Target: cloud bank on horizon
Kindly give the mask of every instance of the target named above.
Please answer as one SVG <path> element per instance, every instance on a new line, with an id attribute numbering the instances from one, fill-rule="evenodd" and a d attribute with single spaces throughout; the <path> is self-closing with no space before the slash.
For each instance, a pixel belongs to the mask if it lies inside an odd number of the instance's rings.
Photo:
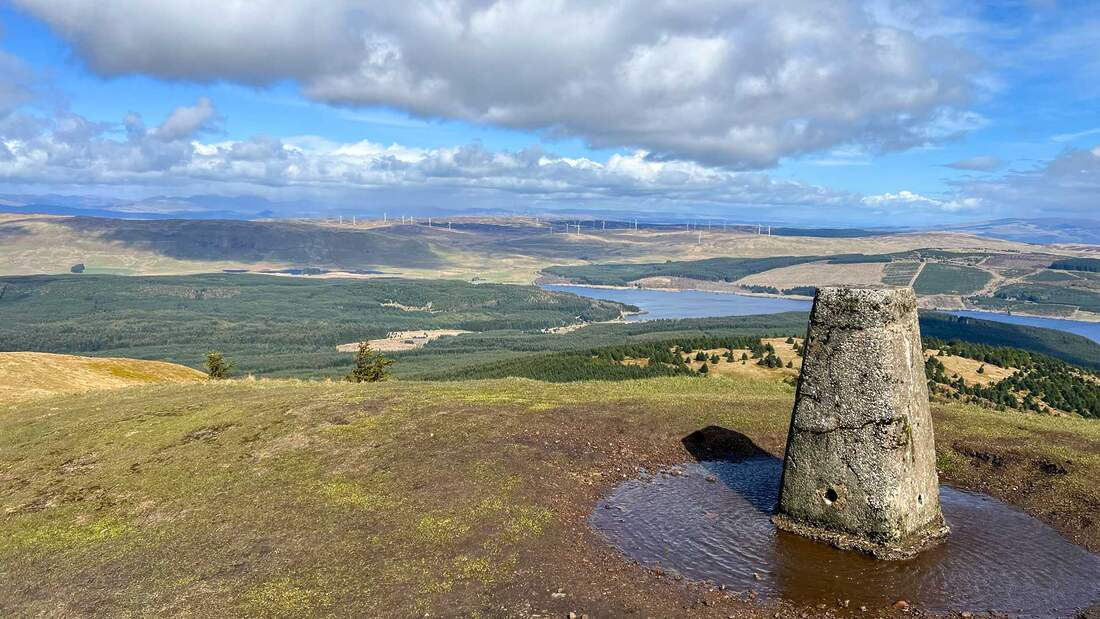
<path id="1" fill-rule="evenodd" d="M 165 84 L 243 84 L 262 93 L 290 83 L 303 101 L 321 103 L 335 115 L 348 108 L 396 110 L 432 122 L 457 123 L 467 140 L 431 147 L 384 143 L 361 137 L 264 132 L 229 137 L 217 101 L 206 95 L 181 102 L 151 129 L 136 111 L 94 120 L 56 103 L 46 70 L 12 50 L 0 50 L 0 180 L 14 190 L 181 195 L 204 191 L 312 201 L 340 209 L 352 204 L 381 208 L 460 203 L 471 208 L 507 205 L 530 210 L 593 207 L 741 217 L 746 213 L 804 221 L 905 223 L 944 217 L 987 219 L 999 216 L 1095 217 L 1100 171 L 1100 137 L 1078 117 L 1051 124 L 1043 147 L 1020 148 L 1024 111 L 1005 108 L 1008 97 L 1044 95 L 1031 84 L 1041 59 L 1094 59 L 1045 82 L 1077 84 L 1084 75 L 1100 75 L 1094 43 L 1080 33 L 1081 25 L 1100 24 L 1100 12 L 1086 5 L 1019 7 L 997 14 L 951 12 L 940 2 L 685 0 L 678 1 L 458 0 L 416 3 L 286 0 L 165 2 L 148 0 L 13 0 L 24 16 L 44 24 L 100 87 L 110 89 L 128 76 L 144 76 Z M 857 159 L 884 166 L 913 166 L 916 187 L 837 182 L 813 163 L 845 166 Z M 518 132 L 529 140 L 515 148 L 486 148 L 478 134 L 498 130 Z M 555 153 L 560 140 L 580 140 L 582 153 Z M 1054 103 L 1067 93 L 1050 90 L 1047 114 L 1067 116 Z M 1066 106 L 1092 100 L 1099 94 L 1083 87 Z"/>

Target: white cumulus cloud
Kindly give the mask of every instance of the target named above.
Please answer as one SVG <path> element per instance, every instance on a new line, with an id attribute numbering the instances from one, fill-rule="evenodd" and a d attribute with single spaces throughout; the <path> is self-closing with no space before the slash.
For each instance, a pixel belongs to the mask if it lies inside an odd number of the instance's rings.
<path id="1" fill-rule="evenodd" d="M 898 209 L 914 207 L 951 212 L 976 209 L 982 206 L 981 199 L 969 197 L 960 197 L 948 199 L 938 199 L 905 190 L 894 193 L 888 193 L 866 196 L 861 199 L 862 203 L 868 206 Z"/>
<path id="2" fill-rule="evenodd" d="M 578 200 L 614 203 L 643 200 L 684 207 L 703 205 L 722 207 L 798 205 L 813 208 L 849 204 L 855 199 L 849 194 L 793 181 L 780 180 L 758 172 L 740 172 L 684 160 L 653 160 L 643 151 L 613 155 L 605 161 L 564 157 L 535 146 L 518 150 L 488 150 L 478 143 L 447 147 L 419 148 L 365 141 L 342 143 L 311 136 L 281 138 L 262 135 L 240 140 L 203 141 L 198 134 L 215 115 L 213 102 L 202 98 L 196 105 L 177 108 L 163 123 L 149 130 L 140 116 L 131 113 L 119 123 L 96 123 L 72 113 L 38 117 L 21 111 L 0 117 L 0 184 L 56 188 L 105 187 L 144 187 L 154 191 L 200 186 L 206 191 L 255 193 L 291 189 L 308 192 L 381 190 L 391 197 L 429 189 L 451 201 L 464 197 L 483 200 L 486 195 L 520 195 L 526 200 Z"/>
<path id="3" fill-rule="evenodd" d="M 582 138 L 592 146 L 644 150 L 654 159 L 690 160 L 737 170 L 773 166 L 779 159 L 856 143 L 872 151 L 901 149 L 948 137 L 982 124 L 982 118 L 966 109 L 976 83 L 977 63 L 925 20 L 900 19 L 884 2 L 796 0 L 777 2 L 698 0 L 451 0 L 421 3 L 349 0 L 253 0 L 249 2 L 133 0 L 14 0 L 68 40 L 91 69 L 103 75 L 145 74 L 168 79 L 208 81 L 227 80 L 259 85 L 294 79 L 309 98 L 342 106 L 389 106 L 423 117 L 439 117 Z"/>

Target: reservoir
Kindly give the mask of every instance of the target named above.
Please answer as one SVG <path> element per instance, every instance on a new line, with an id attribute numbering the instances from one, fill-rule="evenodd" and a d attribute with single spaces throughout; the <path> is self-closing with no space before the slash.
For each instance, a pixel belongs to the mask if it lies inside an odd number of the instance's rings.
<path id="1" fill-rule="evenodd" d="M 544 285 L 544 289 L 575 294 L 581 296 L 615 301 L 636 306 L 646 313 L 627 317 L 629 321 L 770 314 L 795 311 L 809 311 L 812 304 L 809 300 L 801 300 L 689 290 L 662 290 L 627 288 L 602 288 L 567 285 Z"/>
<path id="2" fill-rule="evenodd" d="M 1000 322 L 1053 329 L 1076 334 L 1100 343 L 1100 323 L 1038 317 L 1024 316 L 981 311 L 960 310 L 945 312 L 954 315 Z"/>
<path id="3" fill-rule="evenodd" d="M 809 311 L 812 303 L 808 300 L 742 295 L 737 294 L 688 290 L 664 290 L 629 288 L 606 288 L 570 285 L 544 285 L 544 289 L 571 293 L 586 297 L 610 300 L 637 306 L 646 313 L 627 317 L 629 321 L 770 314 L 794 311 Z M 1083 336 L 1100 343 L 1100 323 L 965 310 L 945 312 L 955 315 L 994 321 L 1053 329 Z"/>

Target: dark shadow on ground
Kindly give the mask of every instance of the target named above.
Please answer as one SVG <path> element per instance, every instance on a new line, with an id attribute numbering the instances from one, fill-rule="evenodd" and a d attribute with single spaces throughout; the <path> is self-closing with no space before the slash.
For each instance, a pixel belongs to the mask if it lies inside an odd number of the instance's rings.
<path id="1" fill-rule="evenodd" d="M 744 434 L 718 426 L 712 425 L 691 433 L 682 439 L 682 444 L 697 461 L 720 460 L 726 460 L 737 462 L 752 458 L 758 458 L 762 457 L 775 458 L 776 457 L 756 445 L 754 441 Z"/>
<path id="2" fill-rule="evenodd" d="M 683 438 L 682 443 L 692 456 L 719 482 L 741 495 L 756 509 L 765 514 L 773 514 L 777 508 L 782 468 L 781 459 L 756 445 L 754 441 L 744 434 L 718 426 L 712 425 L 692 433 Z M 744 468 L 728 465 L 750 460 L 758 461 L 760 466 L 752 467 L 752 474 L 747 476 Z"/>
<path id="3" fill-rule="evenodd" d="M 81 217 L 75 217 L 56 221 L 82 235 L 90 235 L 135 248 L 178 259 L 193 260 L 230 260 L 244 262 L 277 262 L 334 269 L 367 269 L 379 266 L 395 266 L 413 268 L 441 268 L 447 262 L 425 241 L 366 229 L 329 227 L 282 221 L 267 222 L 231 220 L 127 220 Z"/>
<path id="4" fill-rule="evenodd" d="M 0 228 L 0 240 L 11 239 L 21 236 L 27 236 L 30 232 L 26 227 L 14 224 L 10 222 Z"/>

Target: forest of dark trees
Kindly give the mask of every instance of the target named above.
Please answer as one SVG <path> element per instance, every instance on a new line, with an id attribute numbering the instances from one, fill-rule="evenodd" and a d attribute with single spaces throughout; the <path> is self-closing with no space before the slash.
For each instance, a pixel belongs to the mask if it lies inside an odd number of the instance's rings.
<path id="1" fill-rule="evenodd" d="M 1050 265 L 1050 269 L 1062 270 L 1092 272 L 1100 272 L 1100 259 L 1090 258 L 1069 258 L 1057 260 Z"/>
<path id="2" fill-rule="evenodd" d="M 1072 365 L 1051 357 L 1014 348 L 998 347 L 956 340 L 948 342 L 926 337 L 925 347 L 939 350 L 942 354 L 958 356 L 1007 368 L 1015 368 L 1019 371 L 1009 377 L 986 386 L 966 384 L 961 378 L 949 376 L 943 364 L 934 355 L 926 361 L 926 374 L 934 391 L 941 394 L 980 399 L 1001 407 L 1039 412 L 1044 410 L 1043 402 L 1049 407 L 1091 418 L 1100 418 L 1100 374 L 1082 367 Z M 938 385 L 946 386 L 951 389 L 938 389 Z"/>

